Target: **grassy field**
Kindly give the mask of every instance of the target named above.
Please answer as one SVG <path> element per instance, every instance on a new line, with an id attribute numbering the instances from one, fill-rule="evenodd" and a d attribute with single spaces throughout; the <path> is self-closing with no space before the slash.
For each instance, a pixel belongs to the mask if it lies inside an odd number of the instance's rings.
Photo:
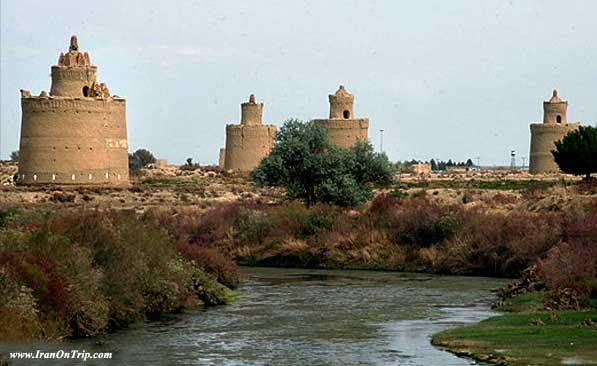
<path id="1" fill-rule="evenodd" d="M 432 341 L 434 345 L 446 348 L 451 352 L 502 365 L 520 366 L 524 365 L 545 366 L 568 364 L 583 365 L 597 365 L 597 310 L 589 311 L 558 311 L 554 312 L 557 318 L 550 317 L 551 312 L 537 312 L 511 313 L 490 318 L 473 325 L 446 330 L 434 335 Z M 587 319 L 592 319 L 593 324 L 589 325 Z"/>

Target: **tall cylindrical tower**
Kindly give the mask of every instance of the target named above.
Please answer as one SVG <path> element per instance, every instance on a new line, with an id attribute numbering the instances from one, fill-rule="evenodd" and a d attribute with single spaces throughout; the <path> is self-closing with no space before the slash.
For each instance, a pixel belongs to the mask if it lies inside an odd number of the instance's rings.
<path id="1" fill-rule="evenodd" d="M 88 54 L 79 52 L 77 38 L 72 36 L 68 54 L 61 54 L 58 65 L 52 67 L 52 83 L 50 95 L 43 91 L 39 97 L 32 96 L 28 91 L 21 91 L 22 122 L 20 144 L 18 184 L 96 184 L 125 185 L 129 183 L 128 160 L 128 149 L 125 112 L 125 100 L 110 96 L 106 84 L 96 82 L 96 67 L 90 65 Z"/>
<path id="2" fill-rule="evenodd" d="M 560 171 L 553 157 L 552 152 L 555 148 L 555 142 L 562 139 L 567 133 L 578 128 L 579 123 L 568 123 L 567 118 L 567 110 L 568 102 L 563 100 L 558 96 L 558 92 L 554 88 L 552 96 L 549 101 L 544 101 L 543 106 L 544 115 L 543 118 L 543 123 L 530 123 L 531 136 L 529 170 L 530 174 L 552 173 L 556 173 Z"/>
<path id="3" fill-rule="evenodd" d="M 274 143 L 276 131 L 276 126 L 262 124 L 262 117 L 263 103 L 256 103 L 254 95 L 250 95 L 249 101 L 241 104 L 241 120 L 240 124 L 228 124 L 226 127 L 226 146 L 224 150 L 224 157 L 220 156 L 220 164 L 223 163 L 225 170 L 249 171 L 257 167 L 263 158 L 269 154 Z"/>
<path id="4" fill-rule="evenodd" d="M 342 84 L 334 94 L 329 95 L 330 110 L 329 119 L 318 119 L 317 122 L 326 127 L 328 140 L 330 144 L 336 145 L 345 148 L 351 147 L 358 141 L 368 141 L 368 132 L 369 120 L 366 118 L 355 118 L 353 110 L 354 100 L 354 96 L 347 91 Z"/>

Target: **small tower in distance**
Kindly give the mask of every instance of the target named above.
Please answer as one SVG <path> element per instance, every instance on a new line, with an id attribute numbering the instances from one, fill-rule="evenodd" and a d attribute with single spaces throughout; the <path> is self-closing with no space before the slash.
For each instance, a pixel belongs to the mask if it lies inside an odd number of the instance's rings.
<path id="1" fill-rule="evenodd" d="M 531 137 L 530 152 L 529 171 L 531 174 L 556 173 L 560 171 L 553 157 L 551 151 L 555 149 L 555 141 L 561 140 L 567 133 L 578 128 L 581 123 L 568 123 L 567 118 L 567 112 L 568 102 L 560 98 L 556 89 L 554 89 L 552 96 L 549 100 L 543 102 L 543 108 L 544 114 L 542 123 L 530 123 Z"/>
<path id="2" fill-rule="evenodd" d="M 228 124 L 226 127 L 226 147 L 220 151 L 220 165 L 223 165 L 225 170 L 250 171 L 257 167 L 263 158 L 270 152 L 275 140 L 276 129 L 276 125 L 264 125 L 262 121 L 263 103 L 256 103 L 255 97 L 252 93 L 249 98 L 249 101 L 241 104 L 241 120 L 239 124 Z"/>
<path id="3" fill-rule="evenodd" d="M 345 148 L 351 147 L 358 141 L 368 141 L 368 130 L 369 122 L 368 118 L 355 118 L 353 109 L 354 103 L 354 96 L 347 91 L 343 85 L 340 85 L 337 91 L 333 94 L 329 95 L 330 110 L 329 119 L 318 119 L 316 121 L 326 127 L 328 131 L 328 139 L 329 143 Z"/>

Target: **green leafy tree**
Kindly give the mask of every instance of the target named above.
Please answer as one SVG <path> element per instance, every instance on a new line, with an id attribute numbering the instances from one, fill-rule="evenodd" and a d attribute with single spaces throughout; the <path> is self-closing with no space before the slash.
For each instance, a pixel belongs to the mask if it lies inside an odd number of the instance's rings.
<path id="1" fill-rule="evenodd" d="M 155 163 L 156 160 L 153 154 L 149 151 L 145 149 L 138 149 L 133 153 L 129 155 L 129 169 L 138 169 L 142 168 L 148 164 Z"/>
<path id="2" fill-rule="evenodd" d="M 556 149 L 552 151 L 555 161 L 563 172 L 576 175 L 585 175 L 585 179 L 590 179 L 590 175 L 597 172 L 597 128 L 590 126 L 580 126 L 579 128 L 567 133 L 562 140 L 555 142 Z"/>
<path id="3" fill-rule="evenodd" d="M 284 186 L 289 197 L 303 200 L 308 205 L 318 202 L 332 203 L 342 206 L 354 206 L 372 198 L 371 184 L 387 185 L 392 183 L 394 171 L 385 154 L 374 153 L 371 144 L 360 142 L 347 150 L 327 143 L 327 129 L 314 121 L 306 122 L 292 119 L 285 122 L 276 136 L 276 144 L 268 156 L 263 159 L 258 167 L 251 173 L 256 184 L 264 186 Z"/>

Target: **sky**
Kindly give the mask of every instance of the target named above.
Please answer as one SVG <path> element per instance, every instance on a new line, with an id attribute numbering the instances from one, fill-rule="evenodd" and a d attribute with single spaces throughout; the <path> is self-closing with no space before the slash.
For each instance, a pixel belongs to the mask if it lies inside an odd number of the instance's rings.
<path id="1" fill-rule="evenodd" d="M 19 89 L 28 89 L 35 95 L 50 88 L 50 66 L 57 63 L 59 52 L 67 52 L 70 35 L 78 35 L 80 50 L 89 52 L 92 63 L 98 66 L 98 81 L 106 82 L 112 94 L 126 98 L 129 151 L 144 147 L 172 163 L 183 163 L 188 156 L 203 164 L 217 164 L 219 148 L 225 146 L 225 125 L 240 122 L 240 105 L 251 94 L 264 103 L 263 122 L 280 125 L 289 118 L 303 119 L 327 118 L 329 111 L 328 96 L 342 84 L 355 96 L 354 116 L 370 118 L 369 139 L 376 149 L 380 150 L 380 129 L 384 129 L 383 148 L 391 160 L 464 160 L 479 157 L 482 165 L 510 165 L 510 150 L 515 150 L 519 159 L 529 156 L 530 122 L 542 120 L 542 104 L 556 87 L 562 98 L 569 101 L 568 120 L 588 125 L 597 124 L 597 1 L 478 1 L 474 0 L 372 1 L 327 0 L 303 1 L 141 0 L 63 1 L 1 0 L 0 5 L 0 158 L 5 159 L 18 147 L 21 114 Z"/>

